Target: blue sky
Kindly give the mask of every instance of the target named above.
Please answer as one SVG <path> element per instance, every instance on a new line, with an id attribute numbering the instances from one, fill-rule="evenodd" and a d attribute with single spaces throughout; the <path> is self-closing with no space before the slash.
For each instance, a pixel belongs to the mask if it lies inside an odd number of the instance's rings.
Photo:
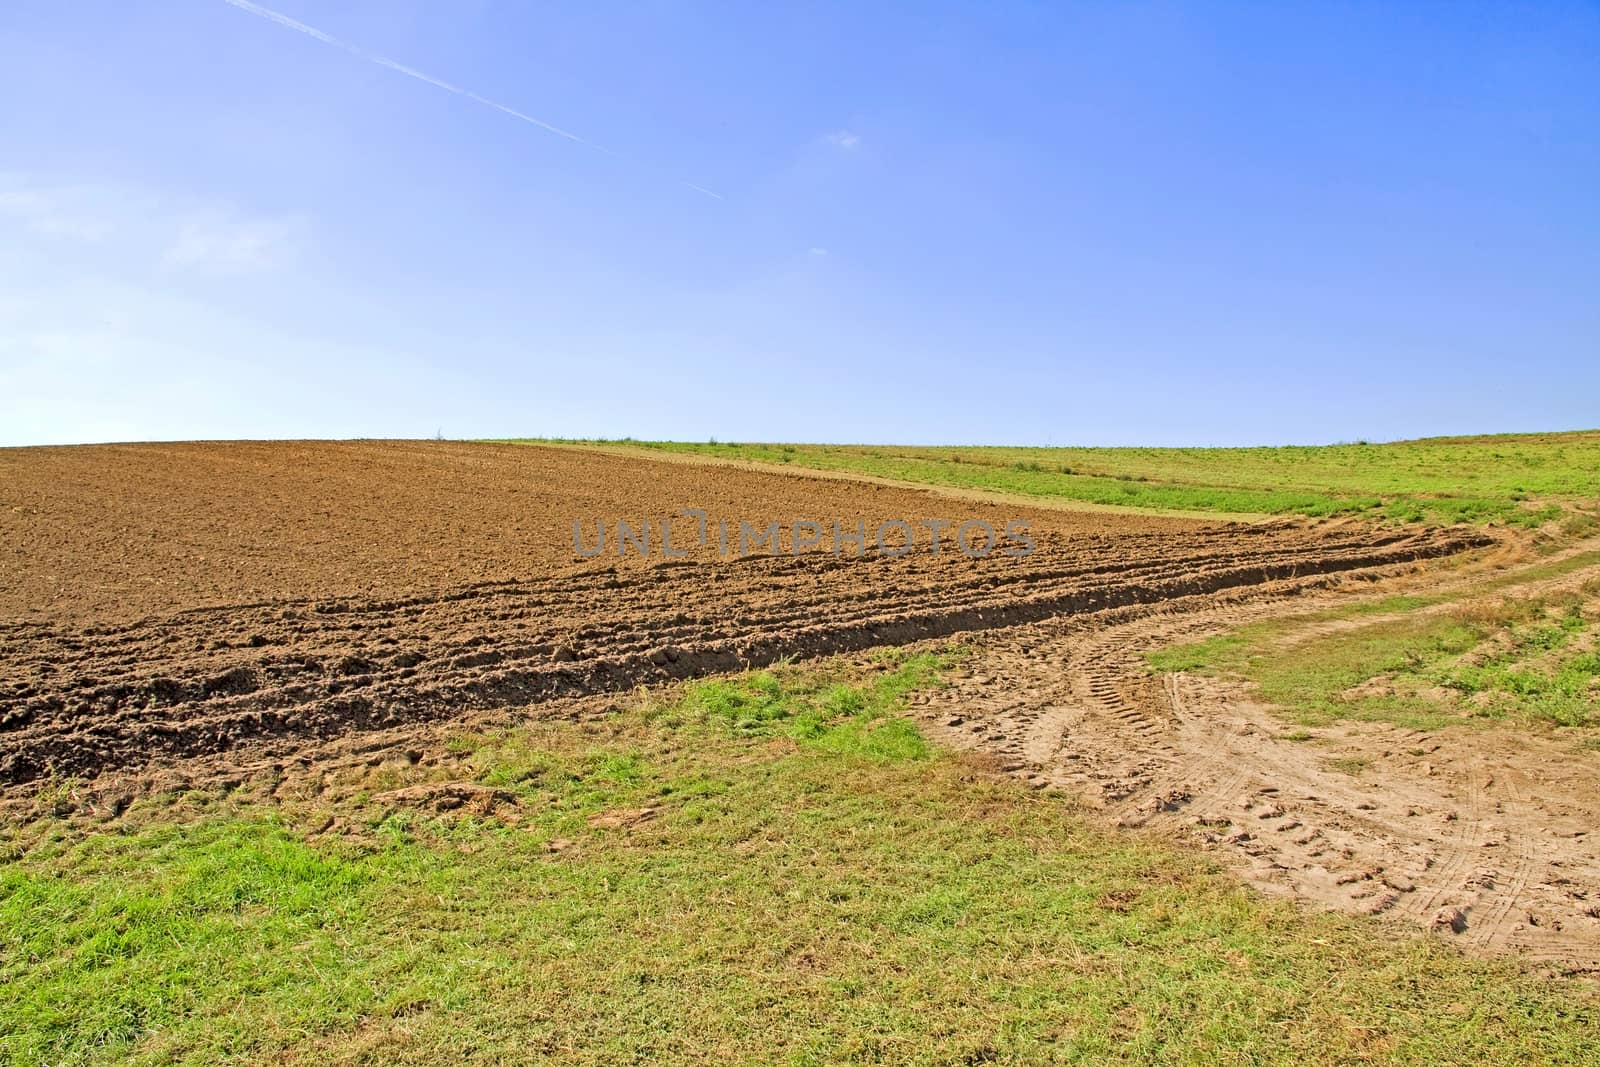
<path id="1" fill-rule="evenodd" d="M 273 0 L 270 9 L 349 46 L 340 47 L 222 0 L 5 0 L 0 23 L 0 444 L 179 438 L 529 435 L 1046 444 L 1255 444 L 1600 426 L 1600 4 L 875 4 L 519 3 L 508 0 Z M 484 101 L 576 135 L 564 137 Z"/>

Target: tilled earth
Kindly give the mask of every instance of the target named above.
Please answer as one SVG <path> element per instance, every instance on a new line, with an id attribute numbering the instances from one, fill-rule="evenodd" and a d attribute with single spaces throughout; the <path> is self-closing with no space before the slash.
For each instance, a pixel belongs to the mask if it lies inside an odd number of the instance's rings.
<path id="1" fill-rule="evenodd" d="M 1232 524 L 1034 509 L 845 481 L 552 448 L 423 442 L 293 442 L 105 446 L 0 451 L 5 570 L 0 588 L 0 781 L 15 783 L 133 768 L 156 761 L 444 719 L 472 710 L 530 705 L 807 656 L 993 629 L 1321 576 L 1381 570 L 1481 546 L 1481 534 L 1443 531 L 1382 531 L 1362 525 Z M 1030 521 L 1037 550 L 1025 557 L 917 550 L 903 556 L 836 557 L 828 550 L 722 559 L 712 537 L 683 560 L 577 556 L 572 522 L 664 520 L 683 508 L 704 508 L 712 522 L 866 521 L 983 518 L 1001 530 L 1009 520 Z"/>

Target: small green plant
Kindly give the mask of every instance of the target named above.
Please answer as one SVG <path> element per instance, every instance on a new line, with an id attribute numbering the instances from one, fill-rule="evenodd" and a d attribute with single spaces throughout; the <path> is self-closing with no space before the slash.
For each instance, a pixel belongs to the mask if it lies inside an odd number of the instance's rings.
<path id="1" fill-rule="evenodd" d="M 1359 776 L 1371 767 L 1370 760 L 1357 757 L 1343 757 L 1330 759 L 1326 761 L 1328 767 L 1341 773 L 1352 776 Z"/>

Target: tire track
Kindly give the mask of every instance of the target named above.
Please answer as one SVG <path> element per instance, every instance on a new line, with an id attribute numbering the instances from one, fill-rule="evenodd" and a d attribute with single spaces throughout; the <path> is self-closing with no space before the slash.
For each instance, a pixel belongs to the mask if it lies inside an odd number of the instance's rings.
<path id="1" fill-rule="evenodd" d="M 1318 730 L 1308 741 L 1287 738 L 1284 725 L 1239 685 L 1196 675 L 1169 675 L 1153 684 L 1141 658 L 1146 651 L 1222 632 L 1250 621 L 1306 613 L 1305 588 L 1286 582 L 1229 597 L 1179 599 L 1091 628 L 1064 620 L 981 637 L 973 667 L 977 684 L 960 683 L 932 697 L 922 712 L 936 736 L 959 746 L 990 750 L 983 725 L 1003 702 L 1009 733 L 1021 724 L 1029 780 L 1078 792 L 1109 822 L 1165 831 L 1219 853 L 1257 886 L 1351 914 L 1398 916 L 1484 954 L 1516 951 L 1570 973 L 1600 973 L 1600 845 L 1589 832 L 1599 768 L 1552 740 L 1456 727 L 1425 735 L 1382 724 L 1342 724 Z M 1007 694 L 1035 693 L 1021 710 Z M 1582 573 L 1555 580 L 1564 585 L 1587 580 Z M 1371 765 L 1358 776 L 1341 764 Z"/>

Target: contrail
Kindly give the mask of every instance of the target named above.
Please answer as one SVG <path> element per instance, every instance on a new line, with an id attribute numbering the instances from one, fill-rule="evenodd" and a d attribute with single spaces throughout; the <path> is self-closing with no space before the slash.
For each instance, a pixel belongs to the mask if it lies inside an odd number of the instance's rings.
<path id="1" fill-rule="evenodd" d="M 621 159 L 622 155 L 571 132 L 448 82 L 340 40 L 314 27 L 247 0 L 222 0 L 229 5 L 342 50 L 359 58 L 500 112 L 553 134 Z M 718 200 L 724 199 L 720 194 L 692 183 L 681 182 L 686 188 Z"/>

